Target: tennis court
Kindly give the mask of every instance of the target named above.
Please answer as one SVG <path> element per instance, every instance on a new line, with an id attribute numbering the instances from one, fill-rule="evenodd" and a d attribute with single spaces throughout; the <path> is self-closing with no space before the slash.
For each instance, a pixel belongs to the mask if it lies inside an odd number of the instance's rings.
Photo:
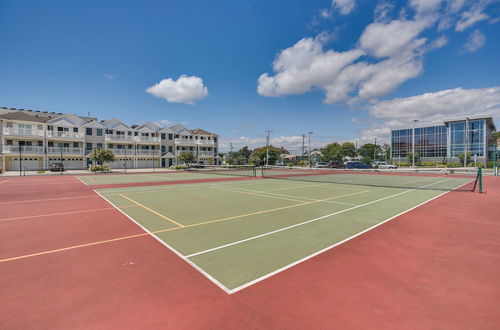
<path id="1" fill-rule="evenodd" d="M 228 293 L 234 293 L 358 235 L 396 216 L 452 190 L 471 191 L 475 183 L 475 177 L 447 175 L 419 175 L 408 173 L 401 175 L 387 175 L 379 173 L 343 172 L 308 172 L 293 170 L 269 168 L 261 173 L 264 179 L 258 180 L 171 185 L 99 189 L 97 192 L 158 240 Z M 208 177 L 228 175 L 213 171 L 209 173 L 177 173 L 178 176 L 187 175 Z M 123 182 L 125 176 L 102 176 L 102 178 L 113 178 L 114 182 Z M 145 183 L 154 181 L 158 174 L 152 174 L 148 177 L 141 176 Z M 230 175 L 238 176 L 237 170 Z"/>

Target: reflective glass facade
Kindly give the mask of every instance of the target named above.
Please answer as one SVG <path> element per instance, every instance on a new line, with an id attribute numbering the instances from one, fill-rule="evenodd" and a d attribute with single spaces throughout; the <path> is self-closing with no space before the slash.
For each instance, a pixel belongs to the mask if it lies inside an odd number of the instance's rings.
<path id="1" fill-rule="evenodd" d="M 474 120 L 449 122 L 448 126 L 442 125 L 438 126 L 420 127 L 415 127 L 415 152 L 419 154 L 421 158 L 444 158 L 448 157 L 457 158 L 459 153 L 463 153 L 465 144 L 467 151 L 480 157 L 486 157 L 487 129 L 487 123 L 485 119 L 476 119 Z M 405 128 L 407 129 L 392 130 L 391 133 L 392 158 L 406 158 L 412 151 L 412 128 Z"/>
<path id="2" fill-rule="evenodd" d="M 415 152 L 419 154 L 422 157 L 443 158 L 447 156 L 447 128 L 444 126 L 437 126 L 421 127 L 415 128 Z M 413 129 L 392 130 L 391 134 L 392 154 L 392 158 L 406 158 L 408 154 L 412 152 L 412 133 Z"/>

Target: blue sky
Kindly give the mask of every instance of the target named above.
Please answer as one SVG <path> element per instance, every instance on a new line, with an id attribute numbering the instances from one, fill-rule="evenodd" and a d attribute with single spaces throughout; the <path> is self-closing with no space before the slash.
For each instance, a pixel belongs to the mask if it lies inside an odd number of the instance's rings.
<path id="1" fill-rule="evenodd" d="M 273 144 L 296 149 L 303 134 L 313 130 L 313 144 L 318 145 L 333 141 L 356 140 L 360 142 L 386 138 L 389 127 L 404 125 L 415 117 L 428 122 L 442 118 L 474 113 L 488 113 L 500 120 L 500 2 L 492 0 L 330 1 L 194 1 L 0 1 L 0 75 L 0 106 L 93 115 L 101 119 L 117 117 L 130 124 L 148 121 L 160 121 L 165 124 L 185 123 L 190 129 L 200 127 L 220 135 L 224 150 L 231 141 L 236 148 L 245 145 L 256 146 L 264 143 L 265 130 L 272 130 Z"/>

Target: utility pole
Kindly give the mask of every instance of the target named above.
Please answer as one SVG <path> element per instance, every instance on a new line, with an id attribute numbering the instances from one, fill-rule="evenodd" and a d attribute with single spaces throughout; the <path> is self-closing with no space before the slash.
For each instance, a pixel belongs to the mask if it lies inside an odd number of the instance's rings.
<path id="1" fill-rule="evenodd" d="M 305 140 L 305 136 L 303 133 L 302 138 L 302 155 L 301 159 L 303 162 L 304 158 L 304 150 L 305 146 L 304 144 Z"/>
<path id="2" fill-rule="evenodd" d="M 374 155 L 373 160 L 376 161 L 376 150 L 377 142 L 377 138 L 375 138 L 374 141 Z"/>
<path id="3" fill-rule="evenodd" d="M 311 134 L 315 133 L 313 132 L 308 132 L 308 159 L 309 167 L 311 167 Z"/>
<path id="4" fill-rule="evenodd" d="M 419 121 L 417 120 L 413 120 L 412 138 L 412 167 L 415 167 L 415 123 Z"/>
<path id="5" fill-rule="evenodd" d="M 270 137 L 270 133 L 274 131 L 270 130 L 266 130 L 268 131 L 264 131 L 267 133 L 266 146 L 266 167 L 269 163 L 269 149 Z"/>

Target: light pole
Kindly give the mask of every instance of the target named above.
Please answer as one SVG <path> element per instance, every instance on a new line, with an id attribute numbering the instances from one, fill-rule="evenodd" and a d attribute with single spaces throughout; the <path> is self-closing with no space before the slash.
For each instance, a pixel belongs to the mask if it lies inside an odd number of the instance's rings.
<path id="1" fill-rule="evenodd" d="M 376 161 L 376 152 L 377 142 L 377 138 L 374 138 L 374 154 L 373 161 Z"/>
<path id="2" fill-rule="evenodd" d="M 268 131 L 264 131 L 267 133 L 266 146 L 266 166 L 268 165 L 269 161 L 269 147 L 270 137 L 270 133 L 274 131 L 271 130 L 266 130 Z"/>
<path id="3" fill-rule="evenodd" d="M 311 166 L 311 134 L 315 133 L 313 132 L 308 132 L 308 157 L 309 169 Z"/>
<path id="4" fill-rule="evenodd" d="M 467 116 L 465 124 L 464 140 L 465 138 L 464 145 L 464 162 L 463 167 L 467 167 L 467 160 L 468 144 L 469 140 L 468 135 L 469 118 Z"/>
<path id="5" fill-rule="evenodd" d="M 419 121 L 417 120 L 413 120 L 412 138 L 412 167 L 415 167 L 415 123 Z"/>

